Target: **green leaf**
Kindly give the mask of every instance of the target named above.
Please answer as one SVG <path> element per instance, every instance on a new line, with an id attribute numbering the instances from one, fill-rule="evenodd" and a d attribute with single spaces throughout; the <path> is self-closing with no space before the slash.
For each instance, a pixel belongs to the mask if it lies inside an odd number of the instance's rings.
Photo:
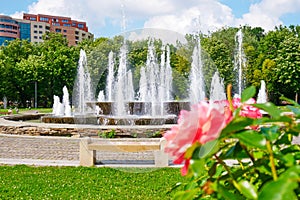
<path id="1" fill-rule="evenodd" d="M 245 102 L 251 98 L 256 94 L 256 90 L 255 86 L 251 86 L 247 88 L 242 92 L 241 98 L 241 102 Z"/>
<path id="2" fill-rule="evenodd" d="M 210 177 L 214 176 L 216 172 L 216 170 L 218 163 L 214 163 L 212 167 L 208 170 L 208 173 Z"/>
<path id="3" fill-rule="evenodd" d="M 253 130 L 247 130 L 240 133 L 236 134 L 233 135 L 234 138 L 238 138 L 240 141 L 242 143 L 247 146 L 256 147 L 265 150 L 266 148 L 266 141 L 267 141 L 265 137 L 261 134 Z"/>
<path id="4" fill-rule="evenodd" d="M 269 102 L 262 104 L 254 104 L 252 105 L 267 112 L 271 117 L 275 118 L 279 118 L 281 115 L 282 111 L 276 107 L 273 103 Z"/>
<path id="5" fill-rule="evenodd" d="M 192 181 L 193 182 L 190 182 L 187 184 L 186 185 L 184 188 L 184 190 L 187 190 L 185 191 L 190 190 L 197 188 L 198 188 L 198 184 L 196 182 Z"/>
<path id="6" fill-rule="evenodd" d="M 236 144 L 228 149 L 228 151 L 225 151 L 227 152 L 219 157 L 222 159 L 239 159 L 248 158 L 248 156 L 242 148 L 240 144 L 240 142 L 236 142 Z"/>
<path id="7" fill-rule="evenodd" d="M 190 161 L 190 165 L 189 170 L 192 170 L 192 172 L 191 172 L 193 176 L 197 177 L 201 176 L 206 173 L 206 170 L 204 170 L 205 168 L 205 160 L 203 159 L 195 159 L 197 160 L 192 160 Z"/>
<path id="8" fill-rule="evenodd" d="M 291 104 L 298 105 L 299 107 L 299 104 L 295 101 L 285 97 L 281 96 L 280 99 L 285 101 Z"/>
<path id="9" fill-rule="evenodd" d="M 214 140 L 210 141 L 201 146 L 197 147 L 194 151 L 192 157 L 194 159 L 200 159 L 208 156 L 213 154 L 217 152 L 219 148 L 218 143 L 219 145 L 219 141 L 217 140 Z"/>
<path id="10" fill-rule="evenodd" d="M 185 191 L 181 191 L 177 192 L 174 196 L 174 200 L 190 200 L 194 199 L 195 196 L 199 190 L 200 189 L 192 189 L 194 190 Z"/>
<path id="11" fill-rule="evenodd" d="M 264 121 L 269 123 L 272 122 L 288 122 L 289 123 L 293 121 L 294 120 L 290 117 L 283 115 L 285 116 L 281 116 L 277 118 L 272 118 L 268 120 Z"/>
<path id="12" fill-rule="evenodd" d="M 172 187 L 172 188 L 168 190 L 166 194 L 170 194 L 171 192 L 183 185 L 182 182 L 178 182 L 173 186 Z"/>
<path id="13" fill-rule="evenodd" d="M 240 198 L 240 196 L 231 192 L 226 188 L 223 185 L 219 184 L 218 185 L 217 189 L 218 194 L 222 196 L 225 200 L 238 200 L 243 198 Z"/>
<path id="14" fill-rule="evenodd" d="M 238 184 L 238 188 L 237 188 L 241 193 L 242 194 L 248 199 L 257 199 L 258 196 L 256 188 L 248 181 L 246 180 L 241 180 Z"/>
<path id="15" fill-rule="evenodd" d="M 286 166 L 290 167 L 294 165 L 296 163 L 295 160 L 294 155 L 292 154 L 285 154 L 282 158 L 282 159 Z"/>
<path id="16" fill-rule="evenodd" d="M 288 105 L 287 108 L 291 110 L 294 114 L 298 116 L 299 114 L 300 116 L 300 108 L 293 106 Z"/>
<path id="17" fill-rule="evenodd" d="M 278 180 L 276 181 L 271 181 L 264 185 L 259 194 L 258 199 L 261 200 L 266 200 L 264 199 L 273 200 L 284 200 L 282 199 L 296 200 L 298 199 L 294 191 L 294 190 L 298 188 L 298 181 L 300 174 L 300 166 L 295 166 L 290 168 L 282 174 L 280 176 Z"/>
<path id="18" fill-rule="evenodd" d="M 197 142 L 196 142 L 186 150 L 184 157 L 187 158 L 191 158 L 194 153 L 195 149 L 199 148 L 199 147 L 201 144 Z"/>
<path id="19" fill-rule="evenodd" d="M 252 125 L 254 121 L 255 120 L 251 118 L 241 117 L 236 117 L 238 118 L 234 118 L 222 131 L 221 134 L 221 138 L 226 136 L 231 133 L 237 132 L 242 130 L 246 127 Z"/>
<path id="20" fill-rule="evenodd" d="M 262 133 L 267 139 L 268 140 L 272 142 L 276 140 L 277 138 L 278 140 L 279 134 L 278 129 L 279 131 L 279 126 L 274 125 L 270 127 L 261 127 L 261 129 L 260 129 Z"/>

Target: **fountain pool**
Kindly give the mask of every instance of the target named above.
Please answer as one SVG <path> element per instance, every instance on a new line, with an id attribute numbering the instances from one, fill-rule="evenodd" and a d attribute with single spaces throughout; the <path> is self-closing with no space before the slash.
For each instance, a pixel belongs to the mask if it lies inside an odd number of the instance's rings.
<path id="1" fill-rule="evenodd" d="M 91 67 L 85 51 L 81 50 L 78 65 L 76 81 L 74 85 L 73 96 L 73 104 L 72 115 L 56 116 L 44 116 L 42 120 L 45 122 L 51 122 L 51 117 L 55 122 L 70 123 L 83 123 L 105 125 L 154 125 L 173 124 L 177 122 L 177 117 L 181 110 L 190 110 L 190 104 L 199 102 L 209 97 L 209 93 L 214 92 L 214 99 L 218 98 L 215 92 L 220 92 L 221 97 L 225 96 L 224 87 L 220 87 L 221 82 L 215 66 L 210 63 L 206 66 L 207 59 L 202 60 L 202 52 L 199 39 L 195 44 L 193 52 L 189 59 L 191 64 L 191 70 L 186 86 L 187 94 L 184 96 L 178 94 L 178 90 L 174 85 L 173 70 L 171 66 L 171 48 L 174 44 L 166 42 L 173 36 L 168 31 L 158 35 L 161 42 L 159 48 L 156 43 L 157 38 L 152 29 L 148 32 L 143 29 L 139 34 L 135 33 L 128 33 L 127 39 L 134 35 L 138 38 L 143 35 L 143 40 L 148 41 L 146 61 L 140 67 L 138 71 L 132 71 L 128 57 L 129 48 L 125 38 L 118 53 L 111 51 L 106 55 L 108 59 L 106 71 L 106 82 L 105 87 L 96 94 L 93 83 L 98 81 L 92 80 Z M 182 36 L 181 40 L 182 44 L 188 42 Z M 210 76 L 206 75 L 204 70 L 209 71 Z M 205 89 L 207 83 L 212 89 Z M 213 74 L 216 80 L 212 82 Z M 220 84 L 217 87 L 211 84 L 216 84 Z M 164 40 L 162 36 L 168 39 Z M 161 31 L 157 30 L 156 34 Z M 211 67 L 206 70 L 207 66 Z M 181 100 L 177 97 L 181 96 Z M 97 101 L 95 100 L 97 95 Z"/>

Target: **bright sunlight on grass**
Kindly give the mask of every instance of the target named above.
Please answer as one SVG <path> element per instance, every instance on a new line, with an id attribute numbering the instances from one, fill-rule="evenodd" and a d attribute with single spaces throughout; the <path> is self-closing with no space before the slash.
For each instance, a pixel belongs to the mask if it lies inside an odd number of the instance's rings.
<path id="1" fill-rule="evenodd" d="M 23 165 L 15 166 L 0 166 L 0 199 L 145 199 L 161 199 L 171 199 L 173 193 L 167 193 L 176 183 L 185 180 L 181 176 L 178 168 L 165 168 L 149 172 L 139 173 L 132 173 L 110 168 L 97 168 L 75 167 L 31 167 Z"/>

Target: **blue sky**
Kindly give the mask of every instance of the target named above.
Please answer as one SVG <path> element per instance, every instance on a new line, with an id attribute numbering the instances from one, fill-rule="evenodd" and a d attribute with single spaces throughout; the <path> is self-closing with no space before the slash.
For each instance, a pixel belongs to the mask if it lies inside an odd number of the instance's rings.
<path id="1" fill-rule="evenodd" d="M 181 33 L 187 33 L 195 31 L 195 29 L 201 29 L 202 32 L 212 31 L 225 26 L 238 26 L 242 25 L 259 26 L 268 31 L 281 24 L 289 26 L 291 24 L 296 25 L 300 25 L 300 0 L 188 0 L 184 1 L 180 0 L 113 0 L 106 1 L 102 0 L 9 0 L 1 0 L 0 14 L 9 15 L 18 18 L 22 18 L 22 13 L 39 13 L 53 15 L 69 16 L 77 20 L 87 21 L 90 32 L 94 33 L 97 38 L 103 36 L 110 37 L 120 33 L 121 29 L 122 13 L 122 6 L 126 16 L 126 30 L 149 28 L 158 28 L 172 30 Z"/>

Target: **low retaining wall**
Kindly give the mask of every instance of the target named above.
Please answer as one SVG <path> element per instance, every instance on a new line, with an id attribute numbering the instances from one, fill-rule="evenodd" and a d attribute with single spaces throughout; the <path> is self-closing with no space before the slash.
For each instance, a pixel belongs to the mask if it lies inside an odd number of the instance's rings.
<path id="1" fill-rule="evenodd" d="M 3 134 L 24 135 L 39 136 L 57 136 L 80 137 L 99 137 L 99 136 L 103 137 L 111 135 L 112 131 L 114 137 L 119 138 L 125 137 L 126 138 L 146 138 L 161 137 L 165 131 L 171 127 L 169 126 L 159 126 L 161 125 L 153 126 L 114 126 L 91 125 L 75 124 L 58 124 L 44 123 L 26 122 L 26 120 L 39 119 L 44 115 L 42 114 L 29 114 L 27 115 L 17 115 L 5 116 L 0 118 L 0 133 Z"/>
<path id="2" fill-rule="evenodd" d="M 83 128 L 54 128 L 48 127 L 30 126 L 32 125 L 24 126 L 0 126 L 0 133 L 3 134 L 25 135 L 38 136 L 59 136 L 78 137 L 82 137 L 91 136 L 91 137 L 105 136 L 105 134 L 109 134 L 112 130 L 115 132 L 114 136 L 118 138 L 124 137 L 135 138 L 148 138 L 161 137 L 163 133 L 168 129 L 164 128 L 150 129 L 112 129 L 104 128 L 95 129 L 87 128 L 89 129 Z"/>
<path id="3" fill-rule="evenodd" d="M 97 133 L 99 130 L 80 130 L 73 128 L 47 128 L 32 126 L 17 126 L 19 127 L 13 126 L 0 126 L 0 133 L 5 134 L 25 135 L 38 136 L 67 136 L 78 137 L 80 136 L 80 132 L 83 132 L 84 131 L 85 133 L 90 132 L 88 133 L 93 134 L 97 135 Z"/>

